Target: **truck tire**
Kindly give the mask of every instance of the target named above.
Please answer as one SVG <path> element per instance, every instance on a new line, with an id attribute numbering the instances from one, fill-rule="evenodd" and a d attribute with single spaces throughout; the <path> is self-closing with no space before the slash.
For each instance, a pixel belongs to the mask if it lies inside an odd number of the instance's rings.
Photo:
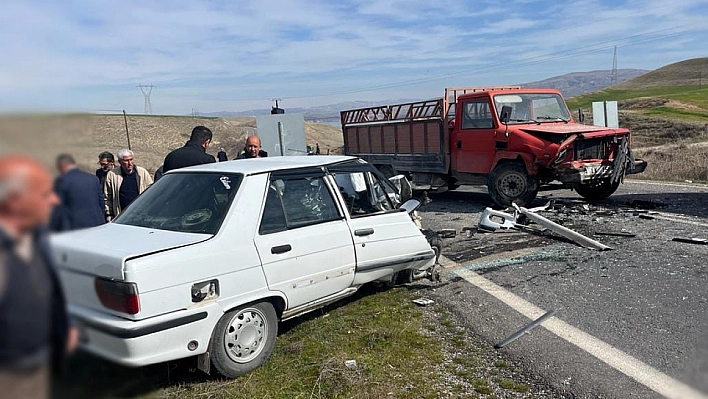
<path id="1" fill-rule="evenodd" d="M 535 178 L 528 175 L 523 164 L 506 162 L 498 165 L 491 172 L 488 179 L 488 191 L 494 203 L 499 206 L 504 208 L 509 206 L 514 202 L 520 206 L 526 206 L 534 200 L 538 192 L 538 184 Z"/>
<path id="2" fill-rule="evenodd" d="M 210 357 L 213 366 L 221 376 L 232 379 L 256 369 L 266 361 L 272 352 L 277 334 L 278 324 L 278 318 L 274 307 L 267 301 L 248 305 L 229 311 L 221 317 L 213 331 L 209 346 Z"/>
<path id="3" fill-rule="evenodd" d="M 611 183 L 609 179 L 603 179 L 601 182 L 580 185 L 575 188 L 576 192 L 588 201 L 599 201 L 607 198 L 611 195 L 618 189 L 620 182 Z"/>

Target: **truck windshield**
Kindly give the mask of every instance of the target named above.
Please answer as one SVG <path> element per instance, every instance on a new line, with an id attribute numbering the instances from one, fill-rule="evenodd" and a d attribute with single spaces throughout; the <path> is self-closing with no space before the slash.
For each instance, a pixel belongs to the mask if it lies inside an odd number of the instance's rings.
<path id="1" fill-rule="evenodd" d="M 511 116 L 509 122 L 511 124 L 517 123 L 566 121 L 570 121 L 570 115 L 561 96 L 551 93 L 520 93 L 518 94 L 499 94 L 494 96 L 497 113 L 500 113 L 503 106 L 510 106 L 512 110 Z"/>
<path id="2" fill-rule="evenodd" d="M 171 231 L 193 233 L 216 234 L 225 216 L 242 180 L 242 175 L 230 173 L 175 173 L 165 175 L 141 195 L 115 219 L 114 223 Z"/>

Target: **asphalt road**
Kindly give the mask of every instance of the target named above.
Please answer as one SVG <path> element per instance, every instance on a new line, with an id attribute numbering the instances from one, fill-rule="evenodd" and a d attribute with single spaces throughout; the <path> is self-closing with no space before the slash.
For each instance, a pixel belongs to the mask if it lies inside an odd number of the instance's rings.
<path id="1" fill-rule="evenodd" d="M 451 260 L 445 271 L 445 281 L 431 295 L 452 311 L 469 332 L 491 344 L 498 343 L 531 321 L 522 313 L 525 306 L 536 306 L 541 311 L 556 310 L 555 317 L 502 349 L 519 367 L 536 376 L 561 396 L 584 398 L 708 397 L 708 245 L 674 242 L 673 237 L 708 238 L 708 186 L 689 184 L 662 184 L 629 180 L 609 199 L 597 204 L 587 204 L 571 191 L 543 192 L 534 207 L 555 198 L 554 210 L 541 212 L 547 218 L 611 246 L 613 250 L 601 252 L 582 248 L 571 242 L 551 236 L 512 231 L 489 233 L 460 234 L 462 227 L 476 227 L 481 211 L 491 203 L 483 188 L 466 188 L 431 196 L 433 201 L 420 209 L 424 227 L 436 230 L 452 227 L 458 231 L 457 238 L 445 240 L 443 255 Z M 462 278 L 468 270 L 501 288 L 497 291 L 513 300 L 506 303 L 493 295 L 495 288 L 486 288 Z M 594 235 L 598 233 L 622 232 L 636 235 L 632 237 Z"/>

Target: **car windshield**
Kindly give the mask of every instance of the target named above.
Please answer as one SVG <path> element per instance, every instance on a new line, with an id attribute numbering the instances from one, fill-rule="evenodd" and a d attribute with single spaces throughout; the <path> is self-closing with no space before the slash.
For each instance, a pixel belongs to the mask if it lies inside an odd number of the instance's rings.
<path id="1" fill-rule="evenodd" d="M 242 175 L 230 173 L 174 173 L 165 175 L 141 195 L 115 219 L 115 223 L 120 224 L 180 232 L 193 233 L 216 234 L 225 216 L 242 180 Z"/>
<path id="2" fill-rule="evenodd" d="M 497 112 L 500 113 L 503 106 L 509 106 L 513 109 L 509 120 L 510 124 L 516 123 L 541 122 L 569 121 L 570 117 L 569 113 L 561 96 L 551 93 L 521 93 L 519 94 L 499 94 L 494 96 L 494 99 Z"/>

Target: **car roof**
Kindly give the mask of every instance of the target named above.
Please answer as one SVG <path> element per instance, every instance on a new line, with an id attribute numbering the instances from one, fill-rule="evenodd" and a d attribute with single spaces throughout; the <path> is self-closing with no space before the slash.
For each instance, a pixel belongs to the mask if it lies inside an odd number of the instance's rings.
<path id="1" fill-rule="evenodd" d="M 238 173 L 246 175 L 251 175 L 276 171 L 281 170 L 294 169 L 306 167 L 321 167 L 348 161 L 356 160 L 356 157 L 348 156 L 317 155 L 313 156 L 306 156 L 284 156 L 236 160 L 214 163 L 199 165 L 180 169 L 168 172 L 170 174 L 177 172 L 208 172 L 231 173 Z"/>

